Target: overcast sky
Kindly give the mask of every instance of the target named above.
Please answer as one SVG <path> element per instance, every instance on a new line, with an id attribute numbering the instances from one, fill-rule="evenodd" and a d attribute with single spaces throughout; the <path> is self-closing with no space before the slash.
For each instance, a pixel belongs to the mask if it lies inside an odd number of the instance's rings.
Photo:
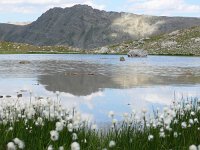
<path id="1" fill-rule="evenodd" d="M 98 9 L 101 9 L 109 11 L 120 11 L 129 12 L 137 14 L 143 14 L 154 15 L 161 16 L 159 15 L 176 16 L 199 17 L 200 17 L 200 0 L 0 0 L 0 22 L 28 22 L 36 20 L 40 15 L 49 9 L 55 7 L 70 7 L 76 4 L 86 4 Z"/>

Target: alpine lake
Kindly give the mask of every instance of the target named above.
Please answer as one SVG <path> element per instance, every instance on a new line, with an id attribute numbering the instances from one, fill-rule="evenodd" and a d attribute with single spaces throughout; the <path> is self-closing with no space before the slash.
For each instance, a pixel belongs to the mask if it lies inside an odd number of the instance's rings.
<path id="1" fill-rule="evenodd" d="M 111 110 L 117 114 L 119 120 L 124 112 L 129 112 L 133 110 L 140 111 L 144 108 L 150 111 L 157 109 L 162 109 L 164 106 L 169 105 L 175 100 L 179 100 L 182 98 L 200 98 L 200 57 L 166 56 L 149 56 L 146 58 L 129 58 L 124 55 L 125 59 L 122 63 L 119 59 L 122 55 L 97 55 L 75 54 L 44 54 L 33 54 L 25 55 L 12 54 L 10 55 L 0 55 L 0 95 L 4 97 L 16 98 L 18 94 L 22 94 L 21 101 L 29 101 L 30 97 L 35 98 L 51 97 L 52 98 L 59 99 L 61 105 L 70 108 L 76 107 L 81 112 L 83 116 L 97 123 L 104 123 L 111 119 L 108 118 L 108 112 Z"/>

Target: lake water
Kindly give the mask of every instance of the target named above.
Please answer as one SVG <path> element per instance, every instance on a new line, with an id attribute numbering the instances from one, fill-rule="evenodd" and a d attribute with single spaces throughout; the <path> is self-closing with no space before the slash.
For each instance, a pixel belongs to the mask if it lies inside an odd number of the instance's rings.
<path id="1" fill-rule="evenodd" d="M 29 92 L 26 91 L 32 90 L 35 97 L 41 96 L 46 97 L 56 97 L 55 91 L 60 91 L 60 95 L 61 103 L 67 107 L 72 107 L 76 106 L 78 110 L 80 110 L 84 116 L 91 118 L 97 122 L 105 122 L 109 120 L 107 116 L 108 112 L 111 110 L 115 111 L 119 116 L 124 112 L 129 112 L 133 109 L 140 111 L 141 109 L 145 108 L 149 110 L 171 104 L 174 99 L 176 100 L 181 99 L 181 97 L 187 98 L 196 97 L 200 97 L 200 57 L 187 57 L 165 56 L 149 56 L 146 58 L 129 58 L 125 55 L 126 62 L 119 62 L 119 55 L 81 55 L 77 54 L 59 55 L 0 55 L 0 95 L 10 95 L 15 98 L 18 92 L 23 94 L 22 100 L 29 100 Z M 28 64 L 20 64 L 19 62 L 26 60 L 31 62 Z"/>

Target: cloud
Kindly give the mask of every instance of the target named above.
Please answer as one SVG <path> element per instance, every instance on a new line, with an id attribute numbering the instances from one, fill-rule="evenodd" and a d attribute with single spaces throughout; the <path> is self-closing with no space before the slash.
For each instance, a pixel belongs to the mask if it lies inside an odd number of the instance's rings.
<path id="1" fill-rule="evenodd" d="M 21 13 L 25 14 L 36 13 L 42 13 L 47 10 L 54 7 L 63 7 L 61 8 L 69 7 L 73 6 L 77 4 L 83 4 L 91 6 L 94 8 L 98 9 L 102 9 L 101 10 L 105 8 L 105 7 L 106 6 L 97 4 L 92 0 L 0 0 L 0 12 L 7 12 L 9 9 L 9 12 Z"/>
<path id="2" fill-rule="evenodd" d="M 175 16 L 184 14 L 188 14 L 189 15 L 194 14 L 199 17 L 200 15 L 200 3 L 198 6 L 198 4 L 196 5 L 187 3 L 185 0 L 128 0 L 127 10 L 141 13 L 145 14 L 158 15 L 171 15 Z"/>

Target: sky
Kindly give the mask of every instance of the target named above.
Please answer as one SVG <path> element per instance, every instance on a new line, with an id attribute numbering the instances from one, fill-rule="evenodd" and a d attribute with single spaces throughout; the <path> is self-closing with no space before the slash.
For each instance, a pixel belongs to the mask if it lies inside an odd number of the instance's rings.
<path id="1" fill-rule="evenodd" d="M 141 14 L 161 16 L 175 16 L 196 17 L 200 17 L 200 0 L 0 0 L 0 23 L 15 22 L 30 22 L 34 21 L 43 13 L 49 9 L 55 7 L 60 7 L 64 8 L 66 7 L 70 7 L 77 4 L 86 4 L 98 9 L 103 10 L 109 11 L 128 12 L 137 14 Z"/>

